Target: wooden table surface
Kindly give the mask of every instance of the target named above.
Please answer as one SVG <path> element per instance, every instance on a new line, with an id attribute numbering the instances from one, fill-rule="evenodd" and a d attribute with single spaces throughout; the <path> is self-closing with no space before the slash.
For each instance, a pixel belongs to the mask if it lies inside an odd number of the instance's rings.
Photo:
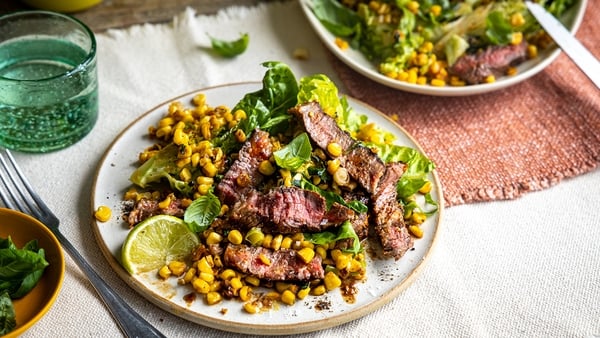
<path id="1" fill-rule="evenodd" d="M 120 28 L 141 23 L 154 23 L 170 21 L 174 16 L 181 12 L 187 7 L 194 8 L 198 14 L 212 14 L 222 8 L 234 5 L 254 5 L 267 0 L 151 0 L 104 0 L 102 3 L 86 10 L 72 14 L 85 23 L 96 32 L 100 32 L 110 28 Z M 31 8 L 18 0 L 0 0 L 0 14 Z"/>

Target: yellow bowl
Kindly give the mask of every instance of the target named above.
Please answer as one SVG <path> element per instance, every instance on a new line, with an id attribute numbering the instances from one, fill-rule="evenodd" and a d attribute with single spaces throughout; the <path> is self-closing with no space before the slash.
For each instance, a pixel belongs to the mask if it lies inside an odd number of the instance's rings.
<path id="1" fill-rule="evenodd" d="M 44 271 L 42 277 L 33 289 L 26 295 L 19 299 L 13 300 L 16 316 L 16 328 L 2 338 L 11 338 L 20 336 L 46 314 L 56 300 L 62 286 L 65 272 L 65 261 L 62 249 L 57 239 L 47 227 L 31 216 L 10 209 L 0 208 L 0 237 L 5 239 L 9 236 L 19 249 L 30 240 L 37 239 L 40 248 L 44 248 L 46 260 L 49 264 Z"/>
<path id="2" fill-rule="evenodd" d="M 30 6 L 40 9 L 67 13 L 71 12 L 75 12 L 87 9 L 100 3 L 103 0 L 21 0 Z"/>

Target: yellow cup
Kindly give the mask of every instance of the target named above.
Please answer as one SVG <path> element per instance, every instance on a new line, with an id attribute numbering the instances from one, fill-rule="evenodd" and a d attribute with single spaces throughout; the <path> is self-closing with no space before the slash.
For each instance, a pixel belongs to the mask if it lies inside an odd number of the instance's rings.
<path id="1" fill-rule="evenodd" d="M 59 12 L 69 13 L 84 10 L 96 5 L 102 2 L 102 0 L 21 0 L 30 6 L 41 9 Z"/>

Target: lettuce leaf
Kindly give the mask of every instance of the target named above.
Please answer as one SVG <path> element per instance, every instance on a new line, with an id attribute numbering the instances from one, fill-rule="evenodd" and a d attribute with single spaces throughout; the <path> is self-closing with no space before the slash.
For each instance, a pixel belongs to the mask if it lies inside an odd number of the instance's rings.
<path id="1" fill-rule="evenodd" d="M 361 246 L 360 241 L 353 228 L 349 221 L 345 221 L 338 229 L 337 234 L 329 231 L 325 231 L 318 233 L 305 233 L 304 236 L 305 240 L 307 240 L 316 245 L 328 245 L 337 241 L 349 238 L 353 238 L 353 243 L 352 247 L 345 250 L 345 251 L 354 253 L 355 255 L 361 251 Z"/>
<path id="2" fill-rule="evenodd" d="M 163 178 L 167 180 L 172 189 L 178 191 L 187 196 L 189 196 L 193 191 L 191 186 L 178 178 L 181 169 L 176 165 L 178 150 L 178 146 L 172 143 L 166 146 L 135 170 L 130 177 L 130 181 L 142 188 L 145 188 L 154 183 L 158 182 Z"/>
<path id="3" fill-rule="evenodd" d="M 398 197 L 402 198 L 406 198 L 414 194 L 428 181 L 427 174 L 431 172 L 435 169 L 434 163 L 419 151 L 413 148 L 390 144 L 369 144 L 379 149 L 378 153 L 382 160 L 387 163 L 392 162 L 401 162 L 407 164 L 407 169 L 400 179 L 397 187 Z"/>

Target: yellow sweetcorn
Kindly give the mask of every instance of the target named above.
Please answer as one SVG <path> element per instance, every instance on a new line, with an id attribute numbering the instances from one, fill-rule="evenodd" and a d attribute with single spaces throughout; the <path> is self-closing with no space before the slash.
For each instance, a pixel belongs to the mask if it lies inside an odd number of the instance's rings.
<path id="1" fill-rule="evenodd" d="M 96 210 L 94 214 L 94 216 L 97 220 L 101 222 L 105 222 L 109 220 L 111 218 L 112 214 L 112 210 L 107 206 L 99 206 Z"/>

